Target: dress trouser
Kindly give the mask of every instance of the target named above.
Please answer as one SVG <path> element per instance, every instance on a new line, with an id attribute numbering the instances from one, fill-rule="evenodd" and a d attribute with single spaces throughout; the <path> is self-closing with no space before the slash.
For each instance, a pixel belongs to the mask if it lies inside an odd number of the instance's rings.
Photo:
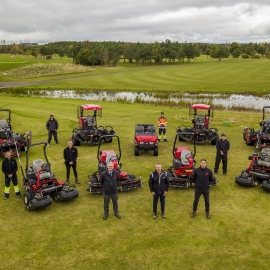
<path id="1" fill-rule="evenodd" d="M 216 158 L 214 172 L 216 172 L 217 173 L 219 169 L 219 165 L 221 160 L 222 160 L 222 165 L 223 173 L 227 173 L 227 167 L 228 159 L 227 155 L 217 155 Z"/>
<path id="2" fill-rule="evenodd" d="M 157 214 L 155 213 L 157 213 L 157 208 L 158 200 L 160 200 L 161 208 L 161 213 L 164 213 L 165 209 L 165 198 L 164 193 L 160 193 L 162 194 L 157 194 L 153 195 L 153 213 Z"/>
<path id="3" fill-rule="evenodd" d="M 112 200 L 113 204 L 114 215 L 115 214 L 119 213 L 118 212 L 118 193 L 117 193 L 113 195 L 109 195 L 103 194 L 104 198 L 104 214 L 107 215 L 109 214 L 109 205 L 110 199 Z"/>
<path id="4" fill-rule="evenodd" d="M 51 143 L 52 135 L 53 135 L 55 142 L 58 143 L 57 132 L 58 131 L 48 131 L 48 143 Z"/>
<path id="5" fill-rule="evenodd" d="M 77 177 L 76 162 L 75 162 L 71 165 L 65 162 L 66 168 L 66 178 L 69 179 L 70 177 L 70 168 L 72 167 L 75 179 Z"/>

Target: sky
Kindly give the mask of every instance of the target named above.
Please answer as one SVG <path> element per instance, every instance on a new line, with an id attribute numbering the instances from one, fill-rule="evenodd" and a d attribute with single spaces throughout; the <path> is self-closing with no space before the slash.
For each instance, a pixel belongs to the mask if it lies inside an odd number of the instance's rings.
<path id="1" fill-rule="evenodd" d="M 241 43 L 256 42 L 270 42 L 270 0 L 159 0 L 40 0 L 0 0 L 0 37 L 1 43 L 5 40 L 6 44 L 26 42 L 36 42 L 40 44 L 59 41 L 114 41 L 145 42 L 149 43 L 157 41 L 161 42 L 167 40 L 182 42 L 227 43 L 237 42 Z"/>

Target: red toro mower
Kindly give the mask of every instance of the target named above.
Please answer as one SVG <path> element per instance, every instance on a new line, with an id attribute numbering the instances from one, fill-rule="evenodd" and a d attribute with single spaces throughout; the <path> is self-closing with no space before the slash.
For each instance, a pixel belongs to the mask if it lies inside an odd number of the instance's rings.
<path id="1" fill-rule="evenodd" d="M 97 126 L 97 116 L 102 117 L 102 107 L 98 105 L 94 104 L 86 104 L 77 107 L 77 115 L 79 127 L 73 130 L 72 135 L 73 146 L 78 146 L 81 144 L 97 145 L 101 136 L 106 135 L 115 135 L 115 130 L 110 126 Z M 108 136 L 102 140 L 105 142 L 111 142 L 113 138 Z"/>
<path id="2" fill-rule="evenodd" d="M 26 191 L 24 197 L 24 201 L 25 205 L 28 210 L 34 209 L 38 209 L 46 207 L 51 205 L 52 199 L 52 195 L 56 201 L 61 201 L 70 200 L 76 198 L 79 194 L 77 189 L 73 185 L 72 187 L 61 181 L 56 179 L 55 175 L 51 171 L 51 167 L 46 154 L 46 150 L 47 142 L 41 142 L 30 145 L 27 149 L 26 154 L 26 169 L 25 167 L 26 177 L 23 173 L 24 181 L 24 186 Z M 29 167 L 29 151 L 33 146 L 37 146 L 39 145 L 44 145 L 43 150 L 45 162 L 41 159 L 37 159 L 32 162 Z"/>
<path id="3" fill-rule="evenodd" d="M 6 108 L 2 108 L 4 109 L 0 109 L 0 113 L 3 112 L 7 112 L 8 115 L 6 120 L 0 117 L 0 152 L 3 156 L 8 151 L 12 153 L 13 156 L 16 156 L 19 151 L 25 151 L 27 148 L 31 143 L 32 136 L 32 132 L 30 131 L 23 133 L 20 134 L 16 133 L 16 134 L 12 131 L 11 126 L 11 113 L 10 109 Z M 16 147 L 17 145 L 17 149 L 16 151 Z"/>
<path id="4" fill-rule="evenodd" d="M 194 172 L 196 163 L 195 159 L 196 151 L 196 135 L 191 133 L 185 132 L 179 132 L 175 137 L 172 153 L 173 155 L 173 162 L 172 160 L 173 165 L 167 169 L 167 173 L 169 178 L 169 186 L 174 187 L 183 188 L 187 188 L 192 185 L 192 179 Z M 193 138 L 194 148 L 194 154 L 186 147 L 180 146 L 176 147 L 176 142 L 179 140 L 180 136 L 189 136 Z M 210 186 L 217 186 L 217 179 L 215 178 L 210 184 Z"/>
<path id="5" fill-rule="evenodd" d="M 263 148 L 261 152 L 259 153 L 254 153 L 247 158 L 251 161 L 247 169 L 242 171 L 240 175 L 236 176 L 235 181 L 237 184 L 245 186 L 250 186 L 252 187 L 257 185 L 260 180 L 261 184 L 261 185 L 264 190 L 269 191 L 270 191 L 270 149 L 268 148 Z"/>
<path id="6" fill-rule="evenodd" d="M 180 125 L 177 129 L 177 133 L 182 133 L 179 137 L 180 142 L 181 141 L 193 141 L 194 134 L 196 135 L 196 139 L 195 143 L 200 144 L 207 142 L 212 143 L 210 144 L 215 145 L 219 138 L 218 132 L 218 128 L 210 128 L 210 117 L 214 118 L 213 117 L 213 108 L 211 105 L 201 104 L 195 104 L 190 106 L 189 111 L 189 116 L 193 115 L 195 117 L 192 119 L 193 127 L 181 126 Z M 187 135 L 184 134 L 189 134 Z"/>
<path id="7" fill-rule="evenodd" d="M 243 138 L 246 144 L 249 145 L 254 145 L 255 142 L 256 144 L 256 148 L 257 148 L 261 149 L 266 147 L 270 147 L 270 116 L 266 119 L 266 114 L 268 114 L 269 116 L 270 110 L 270 106 L 265 106 L 263 107 L 263 111 L 262 122 L 261 120 L 259 124 L 260 124 L 261 128 L 256 131 L 255 132 L 254 128 L 245 127 L 242 133 L 243 133 Z"/>
<path id="8" fill-rule="evenodd" d="M 114 169 L 119 171 L 120 178 L 120 182 L 119 191 L 126 191 L 141 188 L 142 186 L 142 181 L 141 177 L 137 178 L 134 174 L 129 174 L 125 171 L 121 171 L 122 164 L 120 163 L 121 155 L 120 138 L 116 135 L 105 135 L 100 137 L 98 148 L 97 161 L 98 159 L 98 169 L 99 170 L 88 176 L 90 178 L 88 190 L 91 193 L 103 193 L 103 187 L 99 180 L 100 174 L 106 170 L 108 162 L 112 162 L 114 165 Z M 103 140 L 110 138 L 108 137 L 113 137 L 117 138 L 118 146 L 118 154 L 116 154 L 114 150 L 104 150 L 100 151 L 100 147 Z"/>
<path id="9" fill-rule="evenodd" d="M 137 124 L 135 127 L 134 150 L 134 154 L 135 156 L 139 156 L 139 151 L 142 150 L 146 151 L 153 150 L 153 152 L 154 156 L 158 156 L 158 137 L 155 128 L 156 127 L 152 124 Z"/>

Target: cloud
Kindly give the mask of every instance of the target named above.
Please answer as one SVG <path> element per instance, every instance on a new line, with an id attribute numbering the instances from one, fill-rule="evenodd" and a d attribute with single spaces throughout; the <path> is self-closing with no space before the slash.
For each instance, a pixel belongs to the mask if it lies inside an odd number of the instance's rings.
<path id="1" fill-rule="evenodd" d="M 229 0 L 224 1 L 206 0 L 182 0 L 178 1 L 172 0 L 151 0 L 139 1 L 123 0 L 79 0 L 75 1 L 71 0 L 43 1 L 26 0 L 22 1 L 16 0 L 2 0 L 0 14 L 0 38 L 8 43 L 13 42 L 18 43 L 25 40 L 42 43 L 58 41 L 67 41 L 74 40 L 81 41 L 89 39 L 95 41 L 113 40 L 118 41 L 146 42 L 163 41 L 168 38 L 174 41 L 185 42 L 214 42 L 218 43 L 226 41 L 231 42 L 270 42 L 270 0 L 255 1 Z"/>

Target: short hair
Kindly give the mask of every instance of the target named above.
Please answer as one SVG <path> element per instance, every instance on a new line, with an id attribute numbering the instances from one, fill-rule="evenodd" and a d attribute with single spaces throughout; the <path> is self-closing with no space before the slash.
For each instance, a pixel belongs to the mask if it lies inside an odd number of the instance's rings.
<path id="1" fill-rule="evenodd" d="M 200 162 L 205 161 L 207 164 L 207 160 L 203 158 L 203 159 L 200 160 Z"/>

